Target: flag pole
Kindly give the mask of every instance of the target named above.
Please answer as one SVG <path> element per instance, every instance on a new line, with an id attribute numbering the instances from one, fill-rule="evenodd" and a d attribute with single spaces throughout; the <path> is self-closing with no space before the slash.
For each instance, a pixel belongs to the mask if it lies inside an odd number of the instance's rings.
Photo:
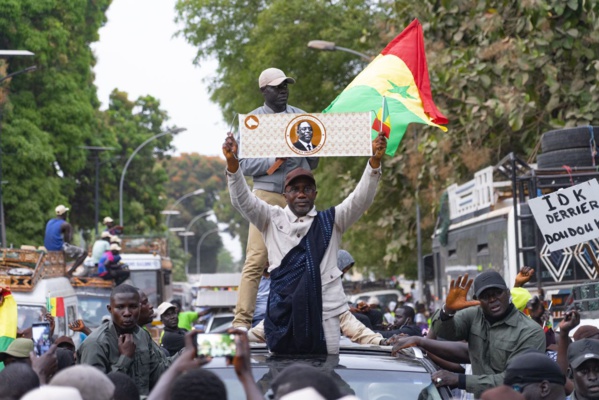
<path id="1" fill-rule="evenodd" d="M 381 116 L 380 120 L 380 124 L 379 133 L 382 133 L 383 131 L 383 123 L 385 108 L 386 97 L 384 95 L 382 98 Z"/>

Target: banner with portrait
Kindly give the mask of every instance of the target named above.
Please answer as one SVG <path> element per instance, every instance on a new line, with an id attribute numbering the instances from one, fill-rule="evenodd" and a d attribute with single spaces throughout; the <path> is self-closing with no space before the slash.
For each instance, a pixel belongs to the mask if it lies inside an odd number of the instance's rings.
<path id="1" fill-rule="evenodd" d="M 320 157 L 331 156 L 372 156 L 371 113 L 360 113 L 304 114 L 248 114 L 239 116 L 240 137 L 239 150 L 239 158 L 301 157 L 308 156 Z"/>

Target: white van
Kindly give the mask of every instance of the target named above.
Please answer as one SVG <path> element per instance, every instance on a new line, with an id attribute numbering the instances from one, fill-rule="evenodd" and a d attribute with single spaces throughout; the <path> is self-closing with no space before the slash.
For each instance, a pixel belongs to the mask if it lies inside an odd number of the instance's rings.
<path id="1" fill-rule="evenodd" d="M 74 322 L 77 318 L 77 298 L 76 293 L 67 278 L 62 277 L 40 279 L 32 290 L 27 292 L 21 292 L 13 291 L 13 295 L 18 307 L 18 328 L 21 330 L 32 326 L 33 322 L 44 322 L 43 318 L 47 310 L 47 302 L 48 298 L 62 298 L 64 306 L 64 316 L 55 317 L 55 327 L 54 336 L 61 336 L 66 335 L 72 338 L 77 347 L 80 342 L 80 336 L 78 332 L 71 331 L 68 327 L 68 324 Z"/>

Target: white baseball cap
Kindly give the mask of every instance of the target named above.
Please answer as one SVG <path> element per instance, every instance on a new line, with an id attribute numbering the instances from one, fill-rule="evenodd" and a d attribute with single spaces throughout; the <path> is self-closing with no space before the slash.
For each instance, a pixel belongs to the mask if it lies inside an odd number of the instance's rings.
<path id="1" fill-rule="evenodd" d="M 165 313 L 168 309 L 172 308 L 176 308 L 177 307 L 173 304 L 169 302 L 162 302 L 158 307 L 156 311 L 156 315 L 159 319 L 161 316 L 161 315 Z"/>
<path id="2" fill-rule="evenodd" d="M 284 82 L 291 84 L 295 84 L 295 79 L 286 76 L 282 70 L 275 68 L 269 68 L 261 72 L 259 79 L 259 89 L 268 86 L 277 86 Z"/>
<path id="3" fill-rule="evenodd" d="M 110 217 L 108 216 L 103 219 L 103 224 L 105 224 L 113 222 L 113 219 Z"/>
<path id="4" fill-rule="evenodd" d="M 111 244 L 109 249 L 112 251 L 114 250 L 121 251 L 121 247 L 116 243 L 113 243 Z"/>
<path id="5" fill-rule="evenodd" d="M 58 205 L 55 209 L 56 215 L 62 215 L 69 211 L 69 208 L 68 208 L 63 205 Z"/>
<path id="6" fill-rule="evenodd" d="M 101 234 L 101 238 L 110 238 L 112 235 L 107 231 L 103 231 Z"/>

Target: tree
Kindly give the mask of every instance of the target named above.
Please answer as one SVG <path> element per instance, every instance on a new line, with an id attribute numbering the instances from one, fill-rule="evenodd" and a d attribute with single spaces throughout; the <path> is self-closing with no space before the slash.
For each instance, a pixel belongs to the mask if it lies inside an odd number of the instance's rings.
<path id="1" fill-rule="evenodd" d="M 18 76 L 3 92 L 2 145 L 3 158 L 2 163 L 3 179 L 9 182 L 3 189 L 8 242 L 41 244 L 45 221 L 53 215 L 54 207 L 61 203 L 69 204 L 76 192 L 77 184 L 75 176 L 84 166 L 87 152 L 79 147 L 96 135 L 96 110 L 99 105 L 91 69 L 95 62 L 90 44 L 98 39 L 98 30 L 106 20 L 104 13 L 111 0 L 100 0 L 91 2 L 19 0 L 1 0 L 0 5 L 0 46 L 5 49 L 28 49 L 36 54 L 34 59 L 11 58 L 7 73 L 14 72 L 33 64 L 38 66 L 38 72 Z M 73 214 L 71 220 L 77 225 L 77 216 Z"/>
<path id="2" fill-rule="evenodd" d="M 598 94 L 592 89 L 598 84 L 599 64 L 598 1 L 567 1 L 533 0 L 519 1 L 426 0 L 419 2 L 404 0 L 375 2 L 371 1 L 269 0 L 178 0 L 179 19 L 186 24 L 181 33 L 198 48 L 197 64 L 205 57 L 215 57 L 220 62 L 217 74 L 211 85 L 211 98 L 220 105 L 227 121 L 236 113 L 248 112 L 262 102 L 255 83 L 261 69 L 275 65 L 299 80 L 291 89 L 290 103 L 314 112 L 324 109 L 364 66 L 359 58 L 340 52 L 315 52 L 305 47 L 308 39 L 327 39 L 345 47 L 375 55 L 416 16 L 423 23 L 433 95 L 438 106 L 451 120 L 446 134 L 427 127 L 410 127 L 396 156 L 384 159 L 384 175 L 375 203 L 368 212 L 344 237 L 343 247 L 351 251 L 358 263 L 385 276 L 401 272 L 415 275 L 416 257 L 415 207 L 417 200 L 422 208 L 423 238 L 429 238 L 434 227 L 439 198 L 448 184 L 471 179 L 472 173 L 483 166 L 494 163 L 510 152 L 534 156 L 534 148 L 543 131 L 558 127 L 589 124 L 599 117 Z M 353 188 L 365 163 L 351 158 L 322 159 L 316 174 L 319 185 L 318 208 L 335 204 Z"/>

